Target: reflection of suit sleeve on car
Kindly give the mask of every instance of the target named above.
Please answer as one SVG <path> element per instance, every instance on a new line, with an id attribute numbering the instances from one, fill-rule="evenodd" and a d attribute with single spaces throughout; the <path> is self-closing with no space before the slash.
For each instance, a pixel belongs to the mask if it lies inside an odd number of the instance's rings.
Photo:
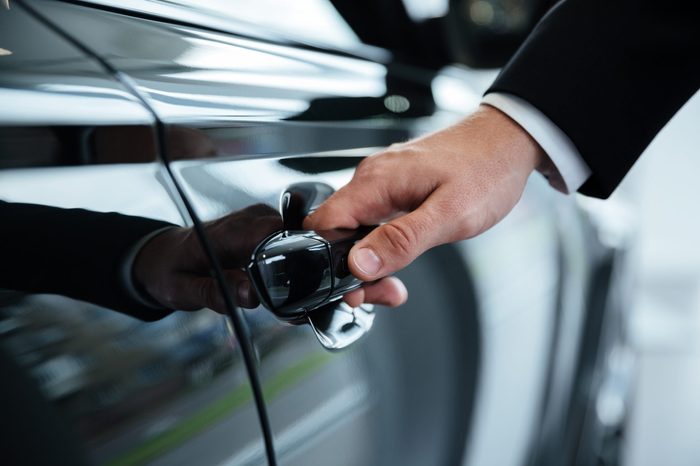
<path id="1" fill-rule="evenodd" d="M 144 320 L 156 320 L 168 314 L 169 310 L 154 308 L 134 294 L 128 273 L 124 274 L 125 265 L 144 238 L 157 231 L 173 225 L 161 221 L 112 213 L 101 213 L 80 209 L 64 209 L 46 206 L 4 202 L 0 201 L 0 216 L 2 223 L 0 230 L 0 255 L 2 262 L 0 269 L 0 288 L 35 293 L 55 293 L 90 302 L 117 310 Z"/>
<path id="2" fill-rule="evenodd" d="M 700 3 L 680 0 L 654 2 L 646 0 L 611 1 L 605 0 L 564 0 L 547 14 L 499 76 L 488 92 L 515 97 L 515 103 L 525 102 L 551 121 L 572 142 L 574 155 L 579 154 L 584 163 L 573 169 L 578 175 L 571 177 L 574 191 L 587 178 L 580 191 L 600 198 L 609 196 L 642 152 L 664 125 L 700 87 Z M 488 94 L 485 100 L 510 115 L 530 132 L 557 165 L 557 156 L 518 117 L 518 105 L 502 105 L 496 100 L 490 102 Z M 565 141 L 555 146 L 567 151 Z"/>

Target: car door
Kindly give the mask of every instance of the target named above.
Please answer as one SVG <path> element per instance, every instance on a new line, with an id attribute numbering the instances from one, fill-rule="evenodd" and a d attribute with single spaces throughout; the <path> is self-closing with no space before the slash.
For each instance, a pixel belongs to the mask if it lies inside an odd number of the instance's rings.
<path id="1" fill-rule="evenodd" d="M 158 464 L 219 464 L 249 445 L 262 442 L 250 386 L 241 357 L 240 345 L 225 318 L 207 309 L 195 313 L 177 312 L 150 324 L 124 313 L 60 295 L 0 290 L 0 340 L 2 437 L 0 441 L 4 464 L 94 464 L 117 465 Z M 0 201 L 138 216 L 184 225 L 179 199 L 173 191 L 157 152 L 156 120 L 139 99 L 96 60 L 22 5 L 14 4 L 0 10 Z M 46 248 L 45 244 L 22 245 L 23 238 L 3 238 L 3 247 Z M 98 240 L 108 243 L 117 230 Z M 75 238 L 81 238 L 80 224 L 75 225 Z M 38 218 L 31 228 L 42 228 Z M 3 267 L 20 266 L 3 261 Z M 65 272 L 74 273 L 69 263 Z"/>
<path id="2" fill-rule="evenodd" d="M 324 183 L 336 188 L 348 181 L 357 162 L 375 149 L 411 137 L 434 107 L 429 80 L 367 60 L 340 53 L 327 53 L 308 46 L 228 33 L 196 21 L 139 12 L 44 2 L 30 2 L 35 9 L 104 60 L 128 82 L 159 119 L 162 146 L 173 178 L 196 216 L 205 222 L 258 202 L 278 206 L 283 192 L 297 182 Z M 389 321 L 390 310 L 378 310 L 373 330 L 344 353 L 327 353 L 308 326 L 289 326 L 261 307 L 244 313 L 259 360 L 259 371 L 277 454 L 283 464 L 456 464 L 463 456 L 477 373 L 479 340 L 475 298 L 465 262 L 452 246 L 446 246 L 424 256 L 402 275 L 410 288 L 424 290 Z M 227 460 L 225 464 L 258 464 L 266 462 L 261 443 L 253 441 Z"/>

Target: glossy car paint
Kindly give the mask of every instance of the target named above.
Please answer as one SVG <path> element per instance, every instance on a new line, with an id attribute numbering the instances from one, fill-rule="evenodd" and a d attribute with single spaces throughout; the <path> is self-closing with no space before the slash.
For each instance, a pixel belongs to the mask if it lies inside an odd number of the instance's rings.
<path id="1" fill-rule="evenodd" d="M 380 310 L 372 333 L 343 354 L 327 355 L 306 326 L 285 326 L 262 308 L 246 312 L 258 353 L 279 458 L 285 464 L 522 464 L 536 452 L 541 423 L 547 416 L 566 423 L 566 414 L 552 414 L 553 394 L 569 400 L 570 385 L 560 383 L 578 355 L 589 260 L 583 218 L 572 203 L 553 194 L 541 179 L 532 180 L 521 202 L 504 223 L 478 239 L 438 249 L 424 256 L 402 274 L 412 294 L 410 304 L 397 311 Z M 124 99 L 145 115 L 147 133 L 157 135 L 162 154 L 201 219 L 212 219 L 259 201 L 277 205 L 281 193 L 293 182 L 320 181 L 339 187 L 348 181 L 360 156 L 454 120 L 473 107 L 481 90 L 474 73 L 451 69 L 432 75 L 354 57 L 217 31 L 209 28 L 68 4 L 32 1 L 29 6 L 106 64 L 106 69 L 72 49 L 126 95 Z M 158 164 L 117 166 L 42 171 L 2 172 L 3 188 L 2 198 L 65 205 L 44 186 L 53 182 L 77 204 L 94 209 L 144 214 L 183 223 L 182 204 Z M 195 431 L 187 430 L 188 418 L 172 407 L 160 410 L 138 439 L 116 444 L 113 458 L 129 460 L 148 451 L 139 461 L 160 462 L 195 454 L 198 464 L 259 464 L 265 461 L 248 397 Z M 222 397 L 199 406 L 202 414 L 240 392 L 240 363 L 231 363 L 232 368 L 202 385 L 204 393 L 223 383 Z M 84 200 L 100 189 L 63 180 L 99 179 L 99 168 L 110 173 L 98 186 L 127 186 L 133 176 L 145 180 L 126 202 L 112 191 L 88 204 Z M 117 151 L 117 160 L 147 145 L 133 138 L 113 137 L 90 152 L 92 158 L 126 140 L 134 145 Z M 572 331 L 563 343 L 556 338 L 562 325 Z M 105 182 L 122 169 L 124 182 Z M 452 112 L 460 92 L 466 105 Z M 164 450 L 154 448 L 163 438 L 171 439 Z M 74 79 L 81 72 L 65 71 L 63 79 Z M 157 145 L 151 141 L 148 152 L 154 159 Z M 137 412 L 132 422 L 148 425 Z M 109 119 L 109 107 L 100 107 L 103 118 Z M 152 210 L 138 210 L 146 198 Z M 570 356 L 552 358 L 553 351 Z"/>
<path id="2" fill-rule="evenodd" d="M 384 103 L 386 88 L 386 70 L 382 65 L 267 44 L 247 42 L 223 35 L 59 4 L 40 3 L 37 8 L 83 43 L 91 43 L 114 68 L 128 77 L 164 125 L 166 155 L 175 176 L 195 208 L 198 216 L 206 221 L 259 201 L 278 206 L 281 193 L 291 184 L 302 181 L 322 181 L 338 187 L 348 180 L 359 155 L 368 154 L 366 147 L 382 146 L 406 138 L 411 134 L 402 120 L 372 121 L 368 118 L 391 114 Z M 381 361 L 393 371 L 375 369 L 377 362 L 371 364 L 350 353 L 329 359 L 307 328 L 284 327 L 268 313 L 258 310 L 249 314 L 261 360 L 260 372 L 266 389 L 273 391 L 267 400 L 280 460 L 306 462 L 310 456 L 322 463 L 342 461 L 346 464 L 383 464 L 400 451 L 405 464 L 421 464 L 431 458 L 450 463 L 461 457 L 469 419 L 470 387 L 467 381 L 475 379 L 477 327 L 468 323 L 475 315 L 458 312 L 430 320 L 435 332 L 425 323 L 422 337 L 427 347 L 442 346 L 433 359 L 419 358 Z M 309 371 L 302 385 L 288 392 L 283 403 L 273 388 L 289 369 L 299 376 Z M 155 58 L 137 44 L 172 44 L 187 60 Z M 474 302 L 467 290 L 466 296 L 424 296 L 424 300 L 444 308 Z M 382 342 L 376 354 L 392 354 L 385 347 L 398 338 L 388 336 L 402 328 L 397 321 L 389 330 L 377 332 L 375 340 Z M 257 444 L 238 453 L 232 462 L 263 462 L 263 453 Z M 305 103 L 294 114 L 277 110 L 282 100 Z M 398 347 L 409 347 L 414 335 L 402 333 Z M 413 413 L 403 407 L 412 400 L 421 404 Z M 335 155 L 311 157 L 309 153 L 335 150 Z M 219 62 L 215 69 L 195 67 L 207 56 L 207 67 Z M 436 272 L 423 269 L 413 282 L 426 283 L 420 276 Z M 268 108 L 250 108 L 271 99 L 276 99 Z M 174 139 L 179 133 L 191 144 L 182 144 Z M 354 351 L 367 354 L 369 342 Z M 304 121 L 311 108 L 315 113 L 313 121 Z M 293 153 L 305 153 L 304 157 L 288 158 Z M 357 153 L 338 150 L 361 148 Z M 134 42 L 121 40 L 123 36 L 134 38 Z M 424 307 L 417 305 L 414 312 L 419 314 Z M 417 384 L 421 374 L 427 383 Z M 401 450 L 398 445 L 416 445 Z M 286 158 L 269 158 L 280 153 Z M 436 292 L 445 286 L 434 285 Z M 417 430 L 412 425 L 427 426 Z"/>
<path id="3" fill-rule="evenodd" d="M 237 343 L 225 318 L 211 311 L 175 314 L 151 325 L 98 306 L 55 295 L 30 295 L 3 290 L 0 299 L 2 352 L 7 352 L 35 380 L 56 411 L 33 419 L 37 433 L 29 439 L 50 453 L 59 448 L 39 434 L 42 425 L 56 438 L 63 430 L 90 464 L 173 464 L 174 460 L 197 464 L 204 450 L 209 462 L 223 461 L 244 444 L 260 442 L 260 433 Z M 168 190 L 154 144 L 155 130 L 151 114 L 97 63 L 30 16 L 24 9 L 14 3 L 10 10 L 0 10 L 0 43 L 13 54 L 0 60 L 0 86 L 3 92 L 1 149 L 0 196 L 4 200 L 145 216 L 183 225 L 183 219 Z M 72 465 L 78 458 L 56 457 L 48 461 Z M 1 403 L 14 403 L 13 398 L 4 398 Z M 26 462 L 33 458 L 29 447 Z"/>

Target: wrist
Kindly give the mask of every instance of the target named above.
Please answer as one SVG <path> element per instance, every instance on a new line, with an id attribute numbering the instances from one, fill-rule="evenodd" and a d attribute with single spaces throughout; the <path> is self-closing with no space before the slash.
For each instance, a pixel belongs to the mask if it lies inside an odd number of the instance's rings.
<path id="1" fill-rule="evenodd" d="M 539 170 L 548 165 L 549 160 L 544 150 L 534 138 L 519 124 L 499 109 L 488 104 L 482 104 L 477 111 L 487 122 L 489 129 L 488 134 L 492 136 L 489 141 L 495 151 L 508 159 L 509 163 L 528 175 L 535 170 Z"/>
<path id="2" fill-rule="evenodd" d="M 155 260 L 157 260 L 158 250 L 155 255 L 151 253 L 153 246 L 166 236 L 179 228 L 175 226 L 169 226 L 152 232 L 141 239 L 132 249 L 123 264 L 124 282 L 126 288 L 133 299 L 148 307 L 157 308 L 161 308 L 166 307 L 154 297 L 154 293 L 150 289 L 152 285 L 149 272 Z"/>

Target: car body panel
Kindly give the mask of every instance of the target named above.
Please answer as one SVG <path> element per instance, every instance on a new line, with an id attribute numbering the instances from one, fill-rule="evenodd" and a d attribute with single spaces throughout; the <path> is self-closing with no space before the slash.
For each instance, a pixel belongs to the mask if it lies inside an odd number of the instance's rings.
<path id="1" fill-rule="evenodd" d="M 1 95 L 4 110 L 0 113 L 0 123 L 4 126 L 16 126 L 28 123 L 34 126 L 41 124 L 54 125 L 83 124 L 88 121 L 95 125 L 110 124 L 148 125 L 154 123 L 154 118 L 131 93 L 127 91 L 97 63 L 88 57 L 84 53 L 23 9 L 18 7 L 2 11 L 2 46 L 4 51 L 0 63 L 2 86 Z M 109 113 L 103 110 L 109 107 Z"/>
<path id="2" fill-rule="evenodd" d="M 148 325 L 136 319 L 95 305 L 57 295 L 20 293 L 3 289 L 0 293 L 0 350 L 16 363 L 52 408 L 38 419 L 27 419 L 54 430 L 50 435 L 74 444 L 75 457 L 55 456 L 48 461 L 78 464 L 80 454 L 91 464 L 208 464 L 218 464 L 228 458 L 236 443 L 261 442 L 259 428 L 238 345 L 225 318 L 213 312 L 177 313 Z M 18 4 L 8 10 L 0 9 L 0 43 L 14 53 L 0 60 L 0 86 L 3 94 L 0 139 L 0 196 L 1 200 L 142 216 L 182 225 L 184 220 L 170 191 L 156 149 L 155 120 L 148 109 L 96 61 L 29 14 Z M 25 462 L 33 462 L 32 444 L 45 441 L 40 429 L 25 443 Z M 59 450 L 50 441 L 42 447 L 49 455 Z M 2 398 L 3 413 L 14 398 Z M 9 378 L 2 383 L 7 388 L 12 382 Z"/>
<path id="3" fill-rule="evenodd" d="M 379 308 L 373 331 L 345 352 L 329 354 L 321 348 L 309 327 L 284 325 L 262 307 L 244 312 L 255 349 L 278 456 L 284 464 L 522 464 L 537 455 L 545 421 L 567 422 L 565 410 L 549 408 L 566 405 L 572 392 L 569 381 L 580 346 L 590 250 L 585 224 L 573 200 L 556 195 L 540 177 L 533 177 L 516 209 L 501 224 L 479 238 L 431 250 L 400 275 L 408 285 L 411 301 L 397 312 Z M 377 150 L 447 124 L 476 107 L 490 76 L 462 69 L 427 72 L 381 59 L 371 60 L 299 45 L 282 37 L 259 38 L 232 24 L 229 32 L 161 13 L 155 16 L 128 5 L 121 8 L 32 0 L 26 2 L 48 30 L 55 28 L 77 54 L 88 61 L 124 95 L 119 105 L 132 106 L 143 119 L 106 121 L 101 144 L 92 144 L 88 156 L 67 164 L 126 162 L 130 164 L 0 172 L 7 184 L 0 188 L 0 198 L 151 216 L 180 224 L 192 224 L 184 204 L 189 203 L 197 217 L 206 222 L 258 202 L 278 207 L 281 193 L 294 182 L 319 181 L 339 188 L 351 178 L 354 165 Z M 222 403 L 228 409 L 191 431 L 170 417 L 183 418 L 175 403 L 152 418 L 144 437 L 156 443 L 112 443 L 115 452 L 151 451 L 148 461 L 159 464 L 197 459 L 198 464 L 264 464 L 264 451 L 249 396 L 238 350 L 224 319 L 205 311 L 187 317 L 196 328 L 202 318 L 229 336 L 214 340 L 227 348 L 226 368 L 192 392 L 204 417 Z M 169 438 L 170 451 L 152 450 L 161 438 Z M 110 108 L 90 105 L 92 111 L 109 120 Z M 192 348 L 186 337 L 169 342 L 174 347 Z M 41 121 L 40 110 L 26 122 Z M 115 460 L 97 455 L 100 464 Z M 86 201 L 94 191 L 106 193 Z M 59 359 L 55 367 L 70 367 Z M 194 435 L 178 437 L 184 430 Z"/>
<path id="4" fill-rule="evenodd" d="M 542 179 L 532 179 L 520 202 L 503 222 L 477 238 L 459 243 L 475 277 L 483 344 L 477 403 L 464 464 L 522 464 L 527 457 L 540 420 L 547 380 L 548 360 L 559 305 L 557 297 L 561 280 L 558 231 L 556 212 L 558 208 L 569 209 L 566 204 L 557 206 L 557 200 L 551 197 L 550 189 Z"/>
<path id="5" fill-rule="evenodd" d="M 380 64 L 267 44 L 248 43 L 232 37 L 105 12 L 94 12 L 70 5 L 37 3 L 37 9 L 51 13 L 52 20 L 79 40 L 90 43 L 112 67 L 129 79 L 163 124 L 164 145 L 171 172 L 199 218 L 206 222 L 258 202 L 277 206 L 285 187 L 300 181 L 321 181 L 338 188 L 350 179 L 353 167 L 374 149 L 410 137 L 416 122 L 392 117 L 385 103 L 388 71 Z M 392 323 L 378 324 L 367 339 L 341 355 L 327 355 L 307 327 L 287 327 L 261 308 L 246 313 L 261 363 L 260 370 L 280 461 L 305 464 L 309 457 L 336 464 L 383 464 L 400 454 L 404 464 L 422 464 L 434 457 L 453 464 L 462 457 L 478 357 L 478 326 L 473 323 L 475 307 L 464 262 L 453 252 L 440 268 L 430 256 L 406 274 L 417 286 L 459 269 L 466 285 L 451 291 L 439 282 Z M 413 335 L 417 319 L 429 303 L 448 303 L 453 309 L 422 324 L 422 336 Z M 425 347 L 443 346 L 429 357 L 419 350 L 414 359 L 403 359 L 393 348 L 407 347 L 415 337 L 425 341 Z M 161 49 L 136 47 L 136 43 L 173 44 L 186 60 L 178 61 L 148 54 Z M 256 464 L 265 460 L 261 446 L 246 447 L 231 458 L 231 463 Z M 260 111 L 239 105 L 243 99 L 262 104 L 270 97 L 276 105 Z M 297 99 L 305 105 L 289 113 L 281 103 Z M 430 85 L 423 85 L 424 100 L 432 101 Z M 371 349 L 391 357 L 371 357 Z M 113 30 L 132 38 L 127 44 Z M 186 96 L 185 102 L 163 97 Z M 295 381 L 289 387 L 282 385 L 286 379 Z M 200 60 L 201 73 L 197 68 L 192 60 Z"/>

